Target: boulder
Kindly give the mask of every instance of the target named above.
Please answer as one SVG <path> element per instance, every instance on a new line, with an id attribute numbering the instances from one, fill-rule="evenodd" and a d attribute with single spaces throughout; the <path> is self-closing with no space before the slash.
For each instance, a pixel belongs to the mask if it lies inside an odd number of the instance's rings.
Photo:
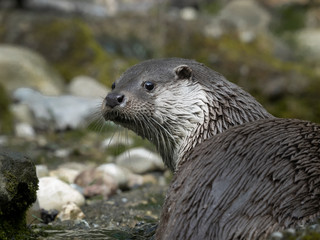
<path id="1" fill-rule="evenodd" d="M 57 95 L 62 93 L 63 86 L 63 82 L 59 75 L 49 66 L 45 59 L 36 53 L 29 50 L 25 48 L 14 46 L 1 44 L 0 47 L 0 82 L 6 89 L 10 94 L 16 89 L 22 87 L 28 87 L 36 89 L 41 92 L 45 94 L 52 95 Z"/>
<path id="2" fill-rule="evenodd" d="M 0 224 L 0 239 L 20 239 L 19 236 L 24 235 L 27 230 L 26 225 L 26 211 L 36 200 L 36 193 L 38 186 L 38 180 L 36 175 L 36 171 L 34 163 L 26 157 L 18 153 L 0 151 Z"/>

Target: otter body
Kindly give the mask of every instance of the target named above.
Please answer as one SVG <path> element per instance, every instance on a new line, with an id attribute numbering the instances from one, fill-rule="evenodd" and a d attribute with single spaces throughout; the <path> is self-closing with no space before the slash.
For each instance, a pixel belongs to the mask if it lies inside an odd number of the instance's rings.
<path id="1" fill-rule="evenodd" d="M 165 163 L 176 174 L 168 192 L 156 239 L 213 239 L 217 240 L 240 239 L 255 239 L 264 238 L 272 231 L 306 221 L 318 215 L 319 209 L 319 149 L 319 126 L 297 120 L 276 119 L 270 114 L 249 94 L 236 85 L 229 82 L 220 74 L 195 61 L 183 59 L 161 59 L 143 62 L 127 70 L 112 86 L 112 92 L 107 95 L 102 105 L 102 113 L 104 118 L 128 128 L 155 144 Z"/>
<path id="2" fill-rule="evenodd" d="M 235 127 L 207 140 L 193 149 L 188 157 L 178 169 L 170 186 L 156 235 L 156 239 L 211 239 L 220 240 L 247 239 L 266 239 L 271 232 L 313 220 L 320 214 L 320 126 L 312 123 L 298 120 L 280 119 L 269 119 L 256 121 Z"/>

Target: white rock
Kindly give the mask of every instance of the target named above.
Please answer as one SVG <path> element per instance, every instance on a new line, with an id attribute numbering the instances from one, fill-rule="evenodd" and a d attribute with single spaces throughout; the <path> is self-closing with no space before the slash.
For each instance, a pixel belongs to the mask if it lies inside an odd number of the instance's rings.
<path id="1" fill-rule="evenodd" d="M 273 240 L 281 240 L 283 238 L 283 234 L 280 232 L 274 232 L 270 235 L 270 239 Z"/>
<path id="2" fill-rule="evenodd" d="M 46 210 L 55 209 L 59 211 L 61 210 L 63 205 L 67 204 L 69 202 L 73 202 L 79 206 L 84 205 L 85 201 L 84 197 L 77 191 L 72 188 L 72 187 L 65 183 L 60 180 L 53 177 L 44 177 L 39 179 L 39 190 L 37 191 L 37 195 L 39 202 L 40 207 Z"/>
<path id="3" fill-rule="evenodd" d="M 80 172 L 81 171 L 67 168 L 58 168 L 58 169 L 51 171 L 50 170 L 49 176 L 57 178 L 61 180 L 70 184 L 74 182 L 75 179 Z"/>
<path id="4" fill-rule="evenodd" d="M 164 165 L 162 160 L 160 156 L 159 155 L 147 150 L 143 148 L 135 148 L 127 151 L 123 153 L 116 158 L 116 161 L 117 165 L 127 168 L 134 173 L 138 173 L 139 174 L 151 171 L 158 170 L 162 170 L 164 169 Z"/>
<path id="5" fill-rule="evenodd" d="M 25 138 L 31 139 L 35 137 L 35 132 L 33 128 L 30 124 L 26 123 L 17 123 L 15 126 L 15 132 L 16 136 L 20 137 Z"/>
<path id="6" fill-rule="evenodd" d="M 111 163 L 106 163 L 108 164 L 99 165 L 101 166 L 97 167 L 97 170 L 102 171 L 109 174 L 110 175 L 115 179 L 120 187 L 124 187 L 128 185 L 128 177 L 130 173 L 128 170 L 120 167 L 115 164 Z"/>
<path id="7" fill-rule="evenodd" d="M 195 20 L 197 17 L 197 13 L 196 9 L 195 9 L 191 7 L 187 7 L 183 8 L 180 12 L 180 15 L 183 20 L 192 21 L 190 20 Z"/>
<path id="8" fill-rule="evenodd" d="M 101 97 L 101 99 L 105 97 L 110 90 L 111 89 L 108 89 L 102 84 L 98 82 L 94 79 L 88 76 L 78 76 L 73 79 L 72 79 L 70 84 L 69 87 L 69 93 L 72 95 L 76 96 L 94 98 Z"/>
<path id="9" fill-rule="evenodd" d="M 45 165 L 36 165 L 36 174 L 38 178 L 40 178 L 45 177 L 49 175 L 49 171 L 47 166 Z"/>
<path id="10" fill-rule="evenodd" d="M 32 113 L 28 105 L 22 104 L 12 104 L 10 107 L 10 111 L 11 111 L 14 117 L 15 121 L 20 122 L 27 123 L 31 125 L 33 124 L 34 120 Z"/>
<path id="11" fill-rule="evenodd" d="M 63 205 L 61 210 L 57 216 L 56 218 L 60 219 L 61 221 L 70 220 L 80 220 L 84 218 L 85 216 L 83 212 L 81 210 L 76 204 L 72 202 L 68 202 L 67 204 Z"/>

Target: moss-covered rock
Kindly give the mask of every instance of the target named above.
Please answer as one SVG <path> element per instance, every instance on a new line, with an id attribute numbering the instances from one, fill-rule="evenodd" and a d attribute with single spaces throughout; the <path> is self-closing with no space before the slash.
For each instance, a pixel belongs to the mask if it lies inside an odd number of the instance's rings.
<path id="1" fill-rule="evenodd" d="M 36 192 L 38 188 L 38 180 L 36 174 L 35 166 L 32 161 L 18 153 L 10 152 L 1 152 L 0 153 L 0 239 L 26 239 L 26 236 L 32 235 L 29 229 L 27 228 L 25 219 L 26 215 L 26 211 L 36 199 Z"/>

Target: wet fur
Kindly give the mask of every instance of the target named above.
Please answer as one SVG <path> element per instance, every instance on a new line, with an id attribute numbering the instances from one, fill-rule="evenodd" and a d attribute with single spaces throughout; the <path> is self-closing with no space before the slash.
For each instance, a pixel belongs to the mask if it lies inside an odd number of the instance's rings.
<path id="1" fill-rule="evenodd" d="M 306 121 L 283 119 L 271 119 L 267 120 L 261 120 L 235 127 L 207 140 L 193 149 L 175 175 L 169 190 L 155 239 L 213 239 L 218 240 L 241 239 L 265 239 L 269 233 L 314 219 L 320 212 L 320 126 Z"/>
<path id="2" fill-rule="evenodd" d="M 115 83 L 114 93 L 120 93 L 125 95 L 124 103 L 112 109 L 103 105 L 103 114 L 105 118 L 132 130 L 141 136 L 146 138 L 155 144 L 165 163 L 172 171 L 176 171 L 176 165 L 184 159 L 184 154 L 203 141 L 233 126 L 260 119 L 272 117 L 252 96 L 236 85 L 226 80 L 223 76 L 202 64 L 191 60 L 174 58 L 170 59 L 149 60 L 136 65 L 126 71 Z M 155 85 L 155 89 L 149 92 L 142 88 L 145 81 L 152 81 Z"/>

